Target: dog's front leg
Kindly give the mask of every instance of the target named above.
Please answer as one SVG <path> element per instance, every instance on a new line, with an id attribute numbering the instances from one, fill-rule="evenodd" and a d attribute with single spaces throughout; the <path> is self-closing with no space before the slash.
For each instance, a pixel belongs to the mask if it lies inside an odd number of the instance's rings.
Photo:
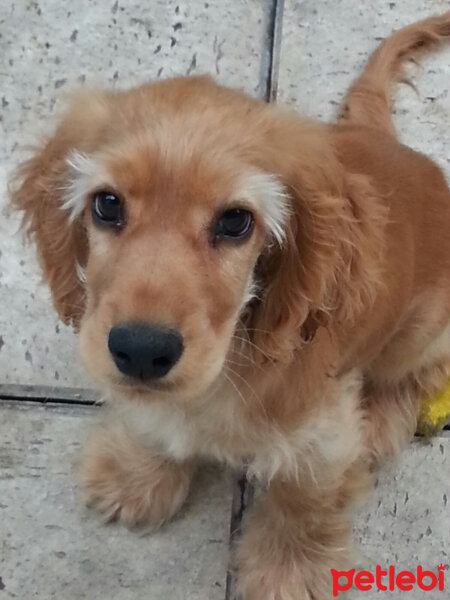
<path id="1" fill-rule="evenodd" d="M 80 458 L 79 471 L 80 483 L 88 505 L 93 506 L 103 514 L 106 520 L 117 520 L 129 527 L 144 527 L 150 529 L 156 529 L 173 516 L 181 507 L 187 496 L 194 468 L 192 462 L 176 462 L 144 445 L 131 431 L 118 423 L 111 422 L 95 429 Z"/>
<path id="2" fill-rule="evenodd" d="M 244 600 L 330 600 L 332 596 L 332 578 L 331 569 L 342 570 L 349 569 L 351 533 L 351 509 L 353 502 L 367 486 L 369 479 L 365 465 L 353 465 L 339 478 L 318 485 L 306 484 L 276 478 L 272 481 L 266 495 L 259 501 L 251 512 L 237 555 L 238 582 L 240 591 Z"/>

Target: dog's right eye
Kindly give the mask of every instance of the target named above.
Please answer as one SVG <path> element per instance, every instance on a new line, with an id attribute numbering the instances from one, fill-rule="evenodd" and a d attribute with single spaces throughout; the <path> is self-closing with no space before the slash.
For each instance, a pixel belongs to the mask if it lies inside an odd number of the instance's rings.
<path id="1" fill-rule="evenodd" d="M 121 199 L 115 194 L 107 191 L 101 191 L 95 193 L 92 198 L 92 214 L 93 218 L 98 224 L 116 228 L 121 228 L 124 224 L 124 212 Z"/>

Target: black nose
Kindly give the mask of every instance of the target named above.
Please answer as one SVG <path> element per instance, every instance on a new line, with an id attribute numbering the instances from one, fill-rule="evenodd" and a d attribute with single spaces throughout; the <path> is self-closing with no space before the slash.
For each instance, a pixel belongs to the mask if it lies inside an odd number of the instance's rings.
<path id="1" fill-rule="evenodd" d="M 156 379 L 165 376 L 178 361 L 183 351 L 183 338 L 178 332 L 166 327 L 137 322 L 124 324 L 113 327 L 109 332 L 108 346 L 117 368 L 126 375 L 144 380 Z"/>

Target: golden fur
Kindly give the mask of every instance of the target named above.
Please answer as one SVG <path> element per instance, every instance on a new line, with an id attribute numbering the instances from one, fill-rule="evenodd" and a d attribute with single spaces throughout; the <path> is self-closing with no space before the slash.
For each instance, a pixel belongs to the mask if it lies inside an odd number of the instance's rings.
<path id="1" fill-rule="evenodd" d="M 187 494 L 194 460 L 211 456 L 235 465 L 245 463 L 251 473 L 269 486 L 250 517 L 237 557 L 239 584 L 245 600 L 327 600 L 330 596 L 330 568 L 342 569 L 349 559 L 351 509 L 367 485 L 373 465 L 399 451 L 413 436 L 422 390 L 440 385 L 450 373 L 450 256 L 448 248 L 450 193 L 441 170 L 430 160 L 398 143 L 389 113 L 388 84 L 402 76 L 403 61 L 450 40 L 450 12 L 403 29 L 383 42 L 349 92 L 340 124 L 326 125 L 307 121 L 288 109 L 272 106 L 220 86 L 205 76 L 152 83 L 127 92 L 88 92 L 76 97 L 54 136 L 20 169 L 11 194 L 36 240 L 41 261 L 60 317 L 80 330 L 80 355 L 113 404 L 108 421 L 96 434 L 82 457 L 81 478 L 88 500 L 109 518 L 117 517 L 129 525 L 159 525 L 177 510 Z M 157 321 L 180 330 L 186 342 L 180 362 L 159 385 L 136 385 L 119 374 L 107 350 L 107 335 L 113 324 L 131 320 Z M 254 234 L 244 242 L 212 248 L 205 230 L 219 210 L 235 201 L 251 208 L 256 218 Z M 85 205 L 98 186 L 118 191 L 126 201 L 127 225 L 118 234 L 96 228 Z"/>

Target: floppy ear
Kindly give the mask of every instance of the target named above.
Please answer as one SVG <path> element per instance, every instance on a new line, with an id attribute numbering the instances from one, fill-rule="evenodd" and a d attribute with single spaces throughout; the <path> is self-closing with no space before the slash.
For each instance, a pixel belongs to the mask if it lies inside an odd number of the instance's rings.
<path id="1" fill-rule="evenodd" d="M 84 310 L 84 291 L 80 276 L 80 270 L 86 263 L 88 250 L 86 237 L 81 219 L 71 220 L 69 212 L 63 208 L 63 196 L 70 177 L 68 159 L 69 154 L 75 150 L 85 152 L 93 151 L 104 131 L 107 114 L 107 97 L 103 94 L 84 93 L 74 98 L 69 110 L 52 138 L 36 152 L 34 156 L 19 166 L 10 183 L 10 193 L 13 206 L 23 212 L 24 223 L 28 232 L 37 244 L 38 253 L 45 277 L 50 286 L 54 305 L 62 321 L 77 328 Z"/>
<path id="2" fill-rule="evenodd" d="M 284 244 L 280 246 L 271 246 L 263 253 L 257 266 L 257 276 L 262 288 L 261 301 L 255 305 L 250 318 L 249 333 L 253 332 L 254 345 L 260 349 L 262 358 L 289 360 L 296 349 L 313 338 L 318 327 L 350 323 L 373 302 L 380 279 L 380 260 L 383 250 L 383 235 L 386 214 L 366 176 L 345 173 L 329 147 L 320 149 L 311 144 L 312 151 L 307 155 L 293 157 L 291 167 L 278 164 L 278 171 L 291 200 L 291 217 L 286 227 Z"/>

